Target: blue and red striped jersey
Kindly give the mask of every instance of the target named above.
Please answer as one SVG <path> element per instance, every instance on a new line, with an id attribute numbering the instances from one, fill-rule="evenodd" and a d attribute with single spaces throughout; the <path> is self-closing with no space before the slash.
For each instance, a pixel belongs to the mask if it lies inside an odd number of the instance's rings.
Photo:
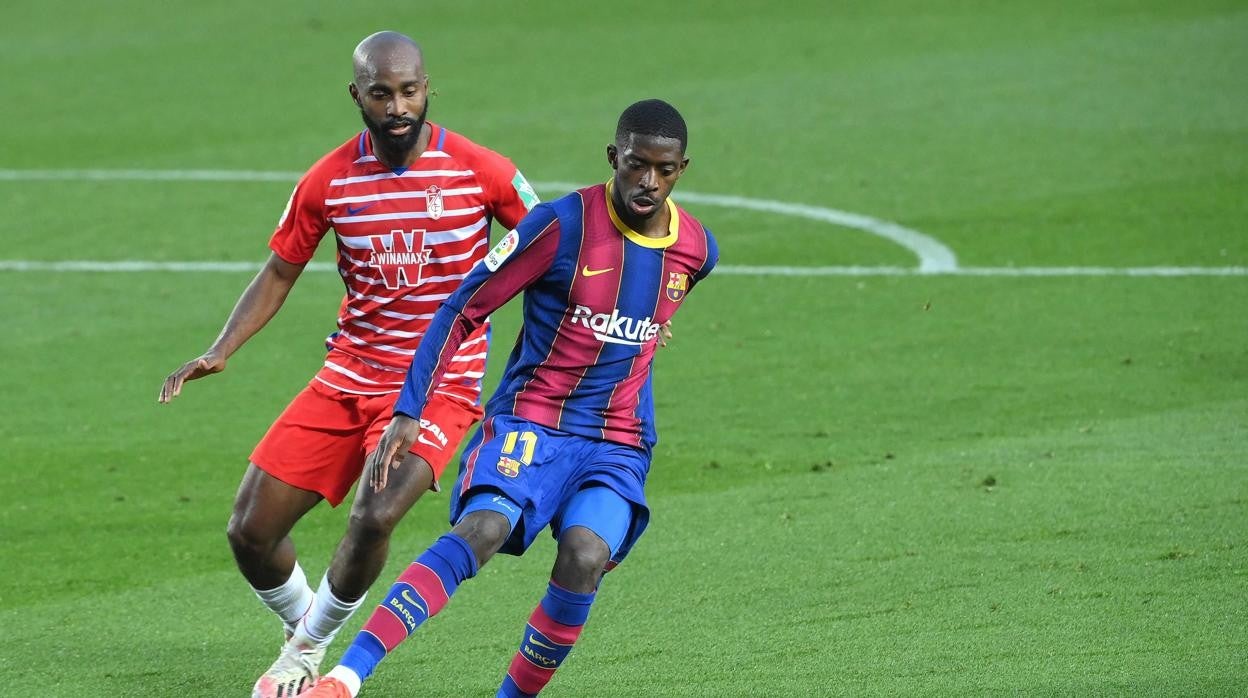
<path id="1" fill-rule="evenodd" d="M 609 183 L 579 189 L 555 201 L 537 206 L 478 263 L 436 313 L 415 355 L 394 412 L 417 418 L 461 342 L 493 312 L 523 291 L 523 325 L 498 388 L 486 407 L 486 417 L 508 414 L 566 432 L 648 449 L 657 442 L 650 376 L 660 326 L 673 316 L 695 284 L 709 274 L 719 258 L 713 234 L 669 198 L 670 224 L 666 237 L 646 237 L 628 228 L 613 210 Z"/>

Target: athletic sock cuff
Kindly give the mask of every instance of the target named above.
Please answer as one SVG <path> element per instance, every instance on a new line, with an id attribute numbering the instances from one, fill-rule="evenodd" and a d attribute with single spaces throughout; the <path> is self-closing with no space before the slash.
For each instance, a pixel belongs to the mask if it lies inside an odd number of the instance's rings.
<path id="1" fill-rule="evenodd" d="M 542 608 L 550 619 L 563 625 L 574 626 L 580 626 L 586 623 L 596 592 L 584 593 L 573 592 L 563 588 L 551 581 L 548 586 L 547 594 L 541 601 Z"/>
<path id="2" fill-rule="evenodd" d="M 357 609 L 363 602 L 368 592 L 353 600 L 345 600 L 334 589 L 327 571 L 322 580 L 317 592 L 318 599 L 323 599 L 326 604 L 335 610 L 351 612 Z"/>
<path id="3" fill-rule="evenodd" d="M 439 556 L 447 565 L 454 575 L 457 584 L 476 575 L 479 570 L 476 554 L 466 540 L 456 534 L 449 532 L 442 536 L 429 548 L 430 552 Z"/>
<path id="4" fill-rule="evenodd" d="M 253 591 L 263 604 L 280 618 L 288 631 L 292 631 L 302 616 L 308 612 L 314 600 L 313 590 L 308 586 L 306 576 L 296 561 L 289 578 L 279 586 L 269 589 L 262 590 L 252 587 Z"/>
<path id="5" fill-rule="evenodd" d="M 296 597 L 304 587 L 308 587 L 307 578 L 300 565 L 296 561 L 287 580 L 275 587 L 268 589 L 259 589 L 252 587 L 253 591 L 263 600 L 275 600 L 287 597 Z"/>

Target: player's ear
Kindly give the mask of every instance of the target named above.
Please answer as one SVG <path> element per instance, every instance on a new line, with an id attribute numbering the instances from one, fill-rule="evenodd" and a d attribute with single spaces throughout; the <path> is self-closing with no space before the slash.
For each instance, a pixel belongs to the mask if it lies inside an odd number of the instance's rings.
<path id="1" fill-rule="evenodd" d="M 606 149 L 607 159 L 613 170 L 617 168 L 617 158 L 618 152 L 616 146 L 613 144 L 608 144 Z"/>
<path id="2" fill-rule="evenodd" d="M 358 89 L 353 81 L 348 84 L 348 91 L 354 102 L 360 109 L 364 109 L 359 95 Z"/>

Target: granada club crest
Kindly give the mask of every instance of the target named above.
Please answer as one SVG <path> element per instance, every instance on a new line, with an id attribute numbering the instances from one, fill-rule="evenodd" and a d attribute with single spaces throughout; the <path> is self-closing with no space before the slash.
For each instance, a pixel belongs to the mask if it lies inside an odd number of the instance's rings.
<path id="1" fill-rule="evenodd" d="M 393 230 L 387 235 L 369 236 L 372 253 L 367 265 L 378 270 L 386 287 L 393 290 L 405 287 L 413 287 L 420 284 L 423 266 L 429 262 L 431 250 L 424 247 L 425 230 L 404 231 L 400 230 Z"/>
<path id="2" fill-rule="evenodd" d="M 431 185 L 426 190 L 425 195 L 427 206 L 427 212 L 430 219 L 437 220 L 443 215 L 444 207 L 442 196 L 442 190 L 437 185 Z"/>
<path id="3" fill-rule="evenodd" d="M 666 294 L 669 299 L 674 302 L 678 302 L 682 300 L 687 291 L 688 285 L 688 278 L 686 274 L 677 272 L 670 272 L 668 282 L 666 288 Z"/>

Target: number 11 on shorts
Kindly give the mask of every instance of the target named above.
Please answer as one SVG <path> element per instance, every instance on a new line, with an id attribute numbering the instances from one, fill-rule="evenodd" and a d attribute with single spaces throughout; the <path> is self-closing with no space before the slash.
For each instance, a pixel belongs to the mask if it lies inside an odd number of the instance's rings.
<path id="1" fill-rule="evenodd" d="M 518 440 L 522 448 L 521 453 L 515 457 L 524 465 L 531 465 L 535 452 L 537 436 L 534 432 L 528 431 L 509 432 L 505 435 L 501 453 L 507 455 L 515 454 Z"/>

